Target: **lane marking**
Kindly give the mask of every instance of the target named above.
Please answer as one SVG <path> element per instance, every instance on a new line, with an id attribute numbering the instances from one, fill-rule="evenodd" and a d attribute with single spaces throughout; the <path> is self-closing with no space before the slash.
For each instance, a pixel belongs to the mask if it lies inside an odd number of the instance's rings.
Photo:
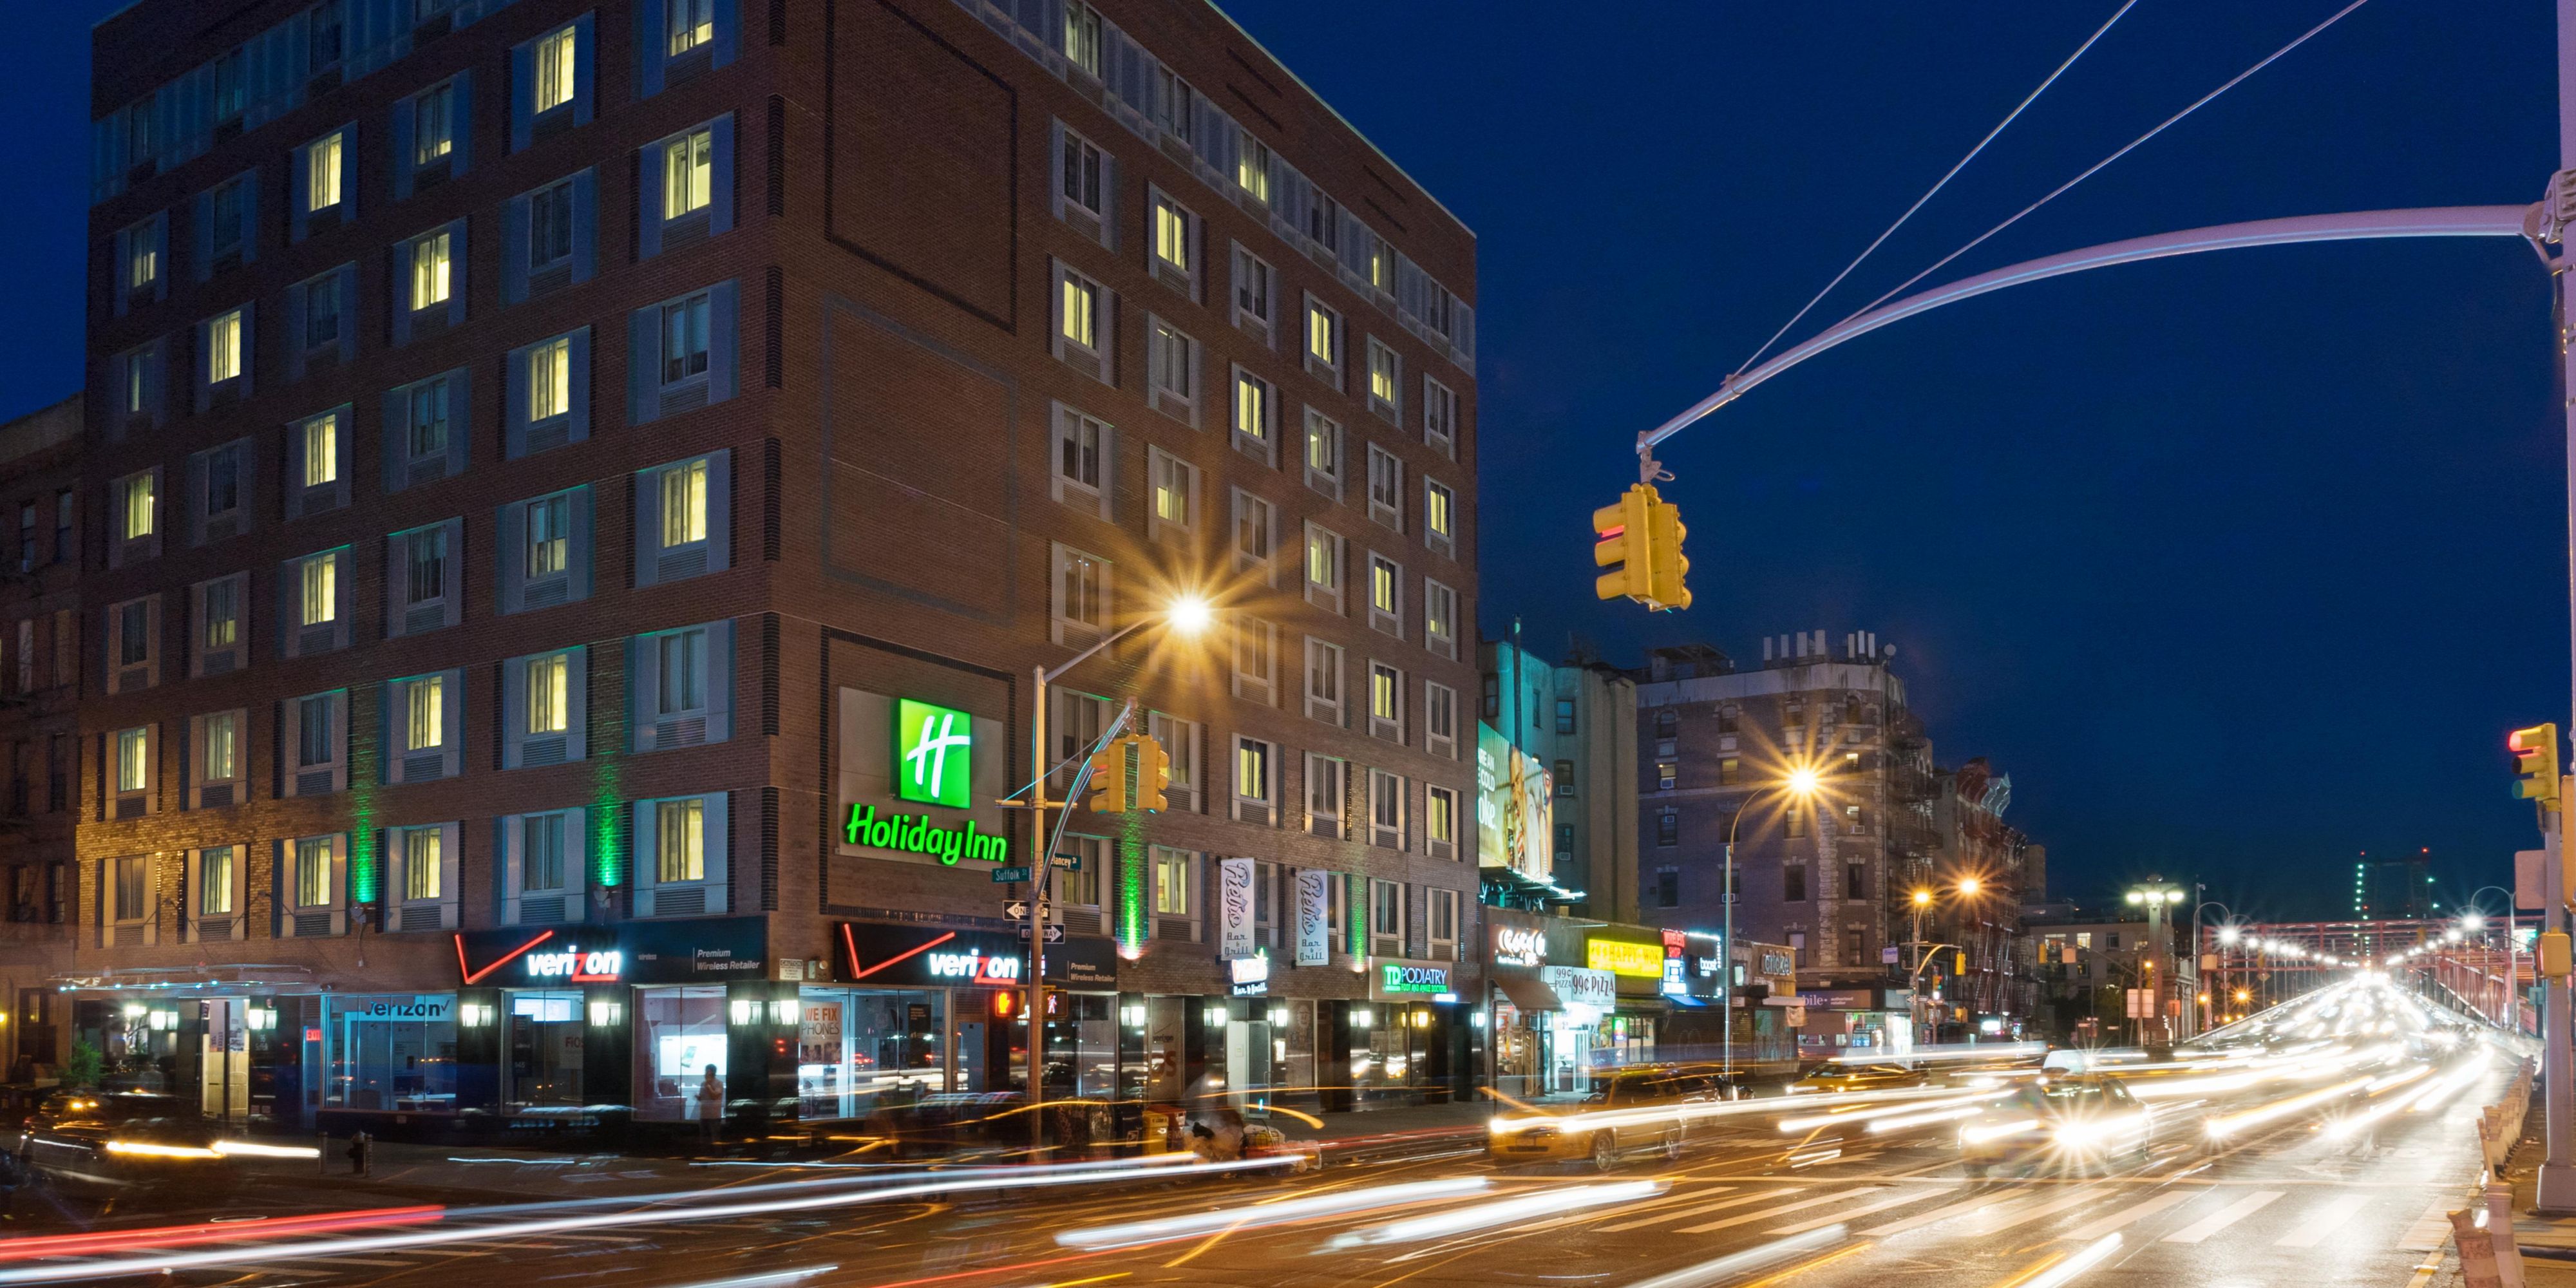
<path id="1" fill-rule="evenodd" d="M 2396 1246 L 2400 1250 L 2439 1252 L 2449 1242 L 2452 1233 L 2448 1217 L 2448 1200 L 2435 1200 L 2408 1228 Z"/>
<path id="2" fill-rule="evenodd" d="M 2315 1247 L 2347 1221 L 2370 1201 L 2367 1195 L 2348 1195 L 2333 1200 L 2317 1209 L 2304 1224 L 2276 1241 L 2272 1246 L 2290 1248 Z"/>
<path id="3" fill-rule="evenodd" d="M 1865 1191 L 1842 1191 L 1682 1228 L 1673 1232 L 1679 1234 L 1700 1234 L 1766 1219 L 1785 1213 L 1814 1207 L 1821 1204 L 1849 1199 Z"/>
<path id="4" fill-rule="evenodd" d="M 2215 1213 L 2182 1229 L 2166 1235 L 2161 1242 L 2169 1243 L 2198 1244 L 2282 1197 L 2284 1191 L 2270 1190 L 2249 1194 Z"/>
<path id="5" fill-rule="evenodd" d="M 1785 1235 L 1798 1234 L 1880 1211 L 1923 1201 L 1937 1195 L 1922 1193 L 1901 1194 L 1824 1216 L 1765 1231 L 1768 1235 Z"/>
<path id="6" fill-rule="evenodd" d="M 2063 1240 L 2089 1241 L 2121 1229 L 2140 1220 L 2185 1202 L 2207 1191 L 2176 1191 L 2150 1198 L 2059 1236 Z"/>
<path id="7" fill-rule="evenodd" d="M 1995 1214 L 2001 1220 L 1976 1222 L 1972 1232 L 1979 1234 L 1997 1233 L 2106 1197 L 2099 1192 L 2078 1192 L 2006 1214 Z"/>
<path id="8" fill-rule="evenodd" d="M 1952 1204 L 1921 1214 L 1858 1232 L 1862 1237 L 1877 1238 L 1900 1233 L 1969 1213 L 1983 1211 L 2025 1198 L 2025 1191 L 2014 1191 L 2005 1193 L 1990 1193 Z"/>
<path id="9" fill-rule="evenodd" d="M 1602 1227 L 1603 1233 L 1616 1233 L 1688 1218 L 1705 1213 L 1746 1204 L 1766 1201 L 1801 1191 L 1791 1190 L 1760 1194 L 1752 1194 L 1643 1218 Z"/>

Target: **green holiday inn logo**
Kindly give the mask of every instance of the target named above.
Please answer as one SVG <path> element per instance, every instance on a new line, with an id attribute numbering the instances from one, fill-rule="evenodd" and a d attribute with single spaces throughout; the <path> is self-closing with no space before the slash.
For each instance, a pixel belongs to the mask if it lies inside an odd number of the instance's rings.
<path id="1" fill-rule="evenodd" d="M 973 747 L 972 716 L 963 711 L 908 698 L 897 700 L 894 724 L 895 787 L 898 799 L 951 808 L 970 807 L 973 787 L 972 760 Z"/>

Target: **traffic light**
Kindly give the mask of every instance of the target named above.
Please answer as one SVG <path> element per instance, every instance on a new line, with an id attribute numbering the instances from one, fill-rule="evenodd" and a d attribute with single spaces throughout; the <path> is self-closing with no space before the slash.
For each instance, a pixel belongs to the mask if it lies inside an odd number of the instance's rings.
<path id="1" fill-rule="evenodd" d="M 1597 509 L 1592 517 L 1596 533 L 1595 566 L 1615 569 L 1596 578 L 1596 592 L 1598 599 L 1629 598 L 1653 606 L 1651 543 L 1651 511 L 1659 499 L 1653 486 L 1639 482 L 1624 493 L 1617 504 Z"/>
<path id="2" fill-rule="evenodd" d="M 1089 798 L 1086 803 L 1091 811 L 1098 814 L 1122 813 L 1130 808 L 1130 796 L 1126 765 L 1127 758 L 1125 740 L 1112 740 L 1092 755 L 1089 761 Z"/>
<path id="3" fill-rule="evenodd" d="M 1167 807 L 1166 789 L 1169 782 L 1169 756 L 1158 740 L 1146 735 L 1136 735 L 1127 740 L 1134 744 L 1136 777 L 1132 794 L 1134 808 L 1149 813 L 1160 813 Z"/>
<path id="4" fill-rule="evenodd" d="M 2556 806 L 2559 797 L 2560 767 L 2557 726 L 2552 722 L 2513 731 L 2508 737 L 2508 749 L 2515 753 L 2517 778 L 2514 788 L 2515 798 L 2537 801 L 2544 807 Z"/>
<path id="5" fill-rule="evenodd" d="M 1661 611 L 1688 609 L 1692 598 L 1684 582 L 1689 563 L 1683 552 L 1683 541 L 1686 531 L 1679 519 L 1677 506 L 1654 497 L 1649 488 L 1648 527 L 1649 607 Z"/>

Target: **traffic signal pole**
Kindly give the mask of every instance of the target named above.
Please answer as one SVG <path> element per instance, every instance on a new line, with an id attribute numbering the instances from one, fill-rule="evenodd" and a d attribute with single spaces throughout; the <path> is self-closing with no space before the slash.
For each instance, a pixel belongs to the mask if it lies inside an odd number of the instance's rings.
<path id="1" fill-rule="evenodd" d="M 2537 1177 L 2535 1209 L 2550 1215 L 2576 1213 L 2576 1067 L 2576 1046 L 2571 1046 L 2569 979 L 2543 977 L 2542 1020 L 2545 1158 Z M 2558 351 L 2558 391 L 2562 400 L 2566 445 L 2568 578 L 2571 644 L 2576 644 L 2576 345 L 2570 345 L 2569 320 L 2576 317 L 2576 280 L 2566 270 L 2563 259 L 2554 262 L 2553 322 Z M 2569 171 L 2576 171 L 2576 0 L 2556 0 L 2556 16 L 2560 174 L 2553 177 L 2541 214 L 2543 223 L 2550 225 Z M 2576 786 L 2562 780 L 2558 809 L 2544 811 L 2545 841 L 2542 933 L 2568 931 L 2565 878 L 2567 870 L 2565 811 Z M 2571 650 L 2571 695 L 2576 695 L 2576 650 Z"/>

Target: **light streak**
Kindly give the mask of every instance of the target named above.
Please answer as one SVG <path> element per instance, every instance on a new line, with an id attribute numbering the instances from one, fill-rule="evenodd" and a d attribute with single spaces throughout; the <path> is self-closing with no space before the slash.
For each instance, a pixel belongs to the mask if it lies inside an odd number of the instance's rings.
<path id="1" fill-rule="evenodd" d="M 320 1157 L 320 1149 L 307 1146 L 279 1146 L 241 1140 L 223 1139 L 213 1145 L 214 1152 L 225 1156 L 240 1157 L 289 1158 L 315 1159 Z"/>
<path id="2" fill-rule="evenodd" d="M 2370 1078 L 2354 1078 L 2341 1083 L 2291 1096 L 2209 1121 L 2208 1134 L 2214 1137 L 2223 1137 L 2239 1130 L 2290 1115 L 2358 1090 L 2368 1084 Z"/>
<path id="3" fill-rule="evenodd" d="M 1888 1132 L 1973 1116 L 1983 1111 L 1983 1106 L 1972 1105 L 1963 1107 L 1874 1118 L 1867 1129 L 1873 1134 Z"/>
<path id="4" fill-rule="evenodd" d="M 1703 1288 L 1720 1280 L 1840 1240 L 1847 1230 L 1843 1224 L 1836 1224 L 1760 1245 L 1634 1284 L 1629 1288 Z"/>
<path id="5" fill-rule="evenodd" d="M 71 1255 L 97 1251 L 115 1251 L 324 1232 L 330 1230 L 437 1220 L 446 1210 L 441 1205 L 355 1210 L 305 1216 L 56 1235 L 32 1236 L 0 1240 L 0 1261 Z"/>
<path id="6" fill-rule="evenodd" d="M 1337 1249 L 1432 1239 L 1474 1230 L 1660 1194 L 1668 1187 L 1661 1181 L 1637 1181 L 1608 1184 L 1557 1188 L 1519 1198 L 1385 1224 L 1336 1236 L 1328 1246 Z"/>
<path id="7" fill-rule="evenodd" d="M 1963 1095 L 1954 1094 L 1946 1097 L 1882 1108 L 1846 1106 L 1824 1114 L 1799 1116 L 1783 1119 L 1777 1127 L 1782 1133 L 1799 1133 L 1821 1127 L 1853 1122 L 1866 1122 L 1916 1111 L 1977 1104 L 1998 1099 L 2001 1092 L 1982 1091 Z M 1814 1102 L 1802 1099 L 1801 1105 Z"/>
<path id="8" fill-rule="evenodd" d="M 773 1288 L 773 1286 L 790 1284 L 837 1270 L 837 1263 L 775 1272 L 707 1281 L 684 1286 L 684 1288 Z"/>
<path id="9" fill-rule="evenodd" d="M 2120 1247 L 2122 1236 L 2114 1231 L 2050 1267 L 2046 1271 L 2022 1284 L 2018 1288 L 2060 1288 L 2107 1258 Z"/>
<path id="10" fill-rule="evenodd" d="M 1960 1134 L 1963 1143 L 1976 1144 L 2038 1131 L 2041 1126 L 2038 1120 L 2031 1118 L 2022 1118 L 1997 1123 L 1963 1128 Z"/>
<path id="11" fill-rule="evenodd" d="M 143 1157 L 202 1160 L 214 1160 L 224 1157 L 217 1150 L 205 1147 L 170 1145 L 153 1142 L 110 1139 L 103 1146 L 108 1154 Z"/>
<path id="12" fill-rule="evenodd" d="M 1130 1223 L 1060 1232 L 1054 1238 L 1059 1245 L 1079 1248 L 1101 1248 L 1170 1240 L 1228 1228 L 1258 1228 L 1316 1217 L 1482 1192 L 1490 1187 L 1489 1179 L 1476 1176 L 1365 1188 L 1267 1204 L 1245 1206 Z"/>

